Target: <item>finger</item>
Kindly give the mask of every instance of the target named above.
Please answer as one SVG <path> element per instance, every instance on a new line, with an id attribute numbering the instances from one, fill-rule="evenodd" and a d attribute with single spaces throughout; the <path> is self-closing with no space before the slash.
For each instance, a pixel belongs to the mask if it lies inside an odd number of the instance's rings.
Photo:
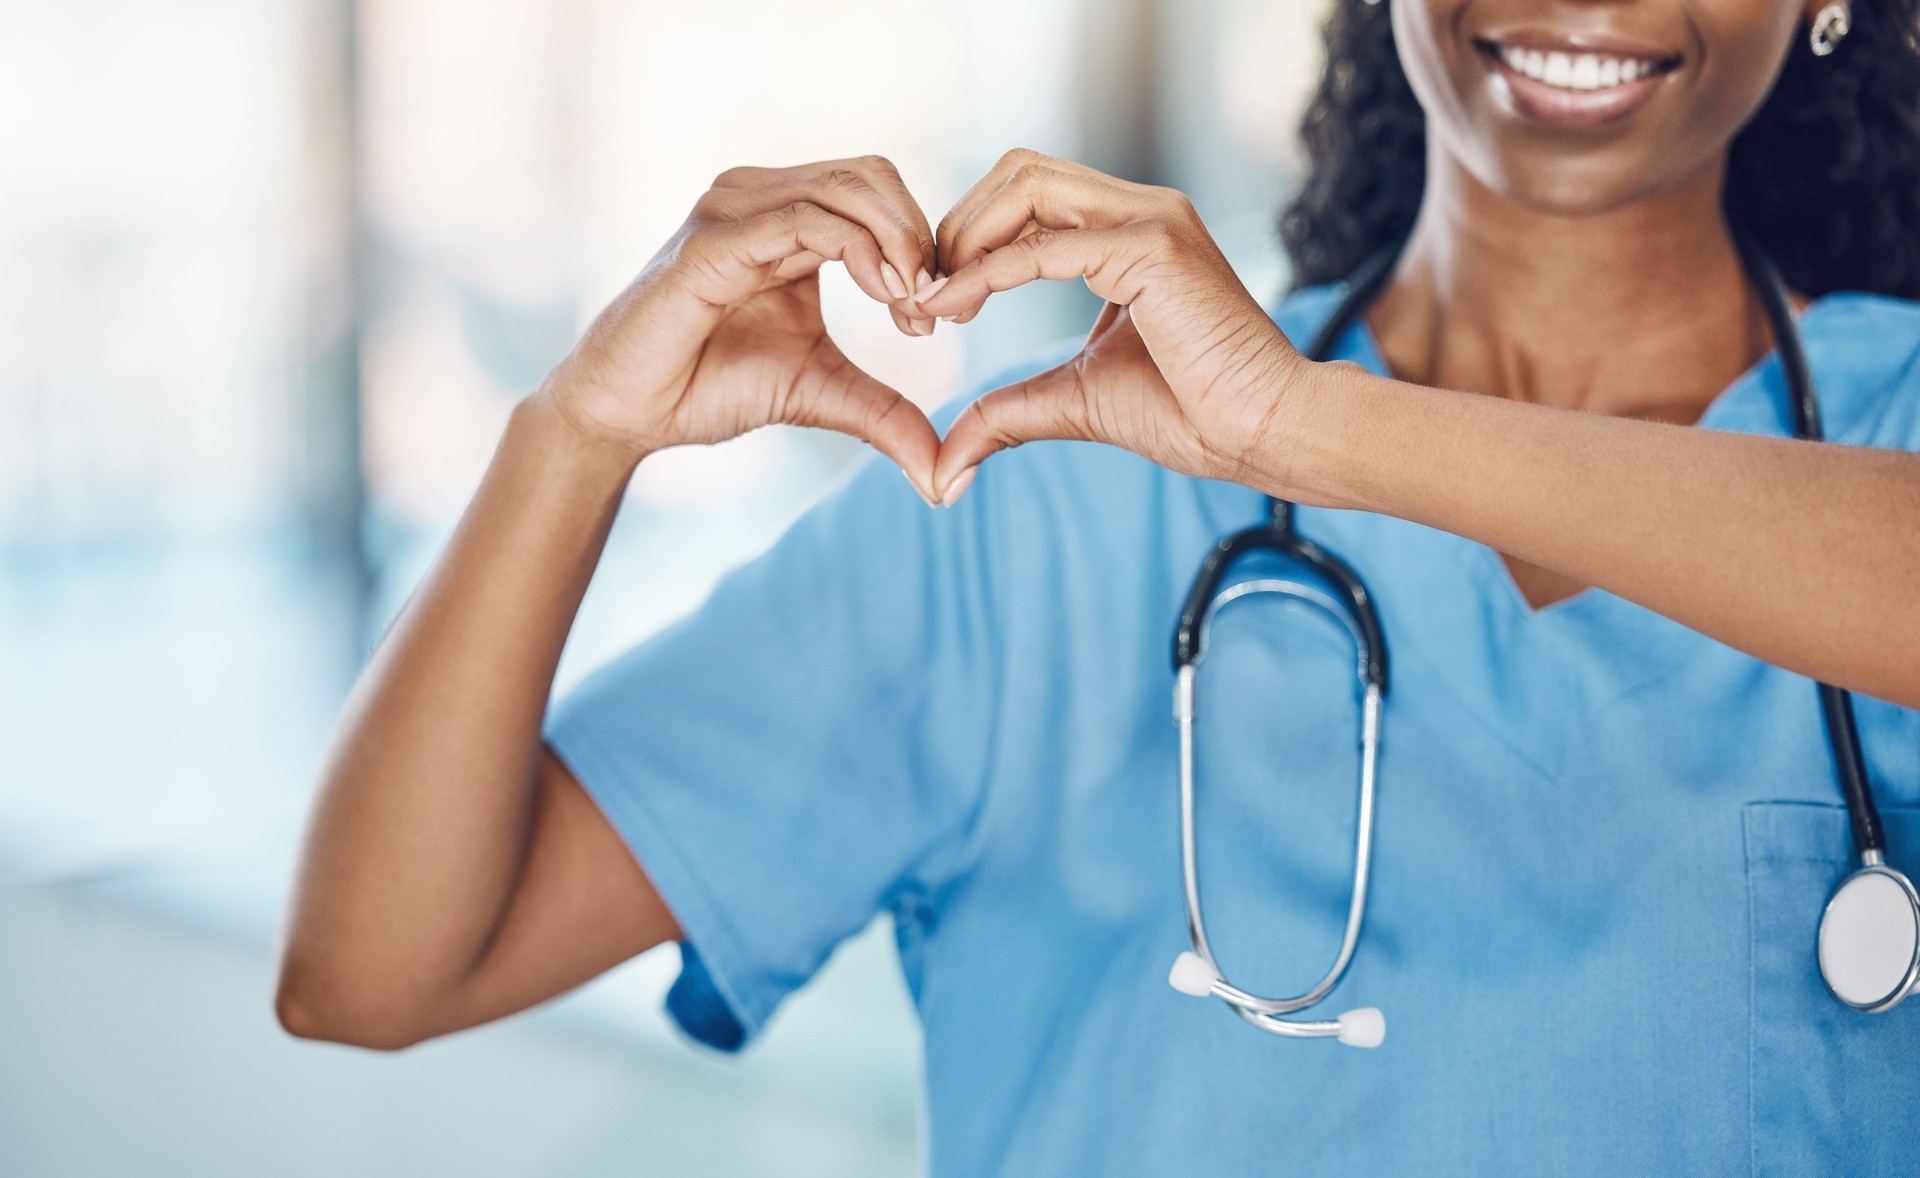
<path id="1" fill-rule="evenodd" d="M 1080 363 L 1077 358 L 1040 374 L 990 392 L 973 402 L 955 421 L 941 446 L 932 482 L 937 498 L 949 507 L 965 492 L 973 471 L 990 455 L 1034 440 L 1093 440 Z"/>
<path id="2" fill-rule="evenodd" d="M 954 315 L 946 317 L 948 321 L 956 325 L 962 325 L 969 322 L 977 316 L 980 308 L 976 307 L 970 310 Z M 944 274 L 942 280 L 929 289 L 921 291 L 914 301 L 922 304 L 944 284 Z M 1041 231 L 1041 227 L 1030 221 L 1020 232 L 1016 239 Z M 929 322 L 937 322 L 937 319 L 930 319 Z"/>
<path id="3" fill-rule="evenodd" d="M 981 207 L 998 194 L 1021 169 L 1035 167 L 1091 178 L 1113 179 L 1087 166 L 1027 149 L 1013 149 L 1002 156 L 954 205 L 942 219 L 935 232 L 936 242 L 942 268 L 949 274 L 960 267 L 949 260 L 954 240 Z"/>
<path id="4" fill-rule="evenodd" d="M 713 189 L 703 200 L 699 213 L 726 219 L 739 219 L 798 200 L 807 200 L 864 226 L 881 246 L 883 258 L 882 285 L 888 300 L 910 317 L 922 317 L 908 300 L 921 283 L 918 276 L 927 272 L 926 259 L 931 252 L 930 232 L 924 229 L 925 219 L 885 161 L 872 156 L 872 160 L 836 161 L 769 177 L 766 183 L 755 186 L 736 184 Z M 720 180 L 739 179 L 732 173 L 724 173 Z M 738 169 L 746 175 L 758 170 Z"/>
<path id="5" fill-rule="evenodd" d="M 925 336 L 933 334 L 936 320 L 930 317 L 911 318 L 904 314 L 897 307 L 889 306 L 888 310 L 897 328 L 904 334 L 915 336 Z"/>
<path id="6" fill-rule="evenodd" d="M 918 492 L 931 504 L 934 469 L 941 445 L 937 434 L 922 409 L 854 364 L 829 341 L 824 342 L 807 368 L 795 382 L 776 415 L 776 420 L 798 425 L 831 429 L 866 441 L 901 467 Z"/>
<path id="7" fill-rule="evenodd" d="M 979 207 L 1005 186 L 1010 176 L 1023 166 L 1042 164 L 1068 170 L 1082 166 L 1053 158 L 1029 149 L 1017 148 L 1004 153 L 986 173 L 967 190 L 942 219 L 935 231 L 936 245 L 943 267 L 954 237 Z M 948 267 L 948 273 L 958 267 Z"/>
<path id="8" fill-rule="evenodd" d="M 878 243 L 864 227 L 807 201 L 797 201 L 697 236 L 688 246 L 702 264 L 695 273 L 705 280 L 697 293 L 711 303 L 730 304 L 754 292 L 769 275 L 787 276 L 795 265 L 819 264 L 813 259 L 840 261 L 863 292 L 883 303 L 891 302 L 881 272 L 883 257 Z"/>
<path id="9" fill-rule="evenodd" d="M 783 282 L 793 281 L 815 272 L 828 260 L 808 250 L 781 260 L 774 268 L 773 277 L 776 281 Z"/>
<path id="10" fill-rule="evenodd" d="M 926 213 L 909 191 L 894 165 L 884 157 L 868 156 L 855 161 L 857 168 L 873 187 L 892 203 L 894 208 L 904 215 L 919 247 L 919 266 L 911 275 L 908 284 L 916 293 L 931 281 L 939 265 L 934 235 Z"/>
<path id="11" fill-rule="evenodd" d="M 921 310 L 960 322 L 977 312 L 991 294 L 1011 290 L 1032 281 L 1083 278 L 1094 293 L 1111 303 L 1130 304 L 1141 294 L 1159 259 L 1170 256 L 1175 248 L 1173 232 L 1158 220 L 1131 222 L 1119 228 L 1072 230 L 1036 230 L 986 254 L 956 272 L 921 301 Z"/>
<path id="12" fill-rule="evenodd" d="M 957 272 L 984 254 L 1019 239 L 1034 228 L 1055 229 L 1112 228 L 1153 213 L 1152 199 L 1145 190 L 1096 174 L 1080 174 L 1044 164 L 1026 164 L 1011 173 L 1002 187 L 978 205 L 954 233 L 943 258 L 949 272 Z"/>

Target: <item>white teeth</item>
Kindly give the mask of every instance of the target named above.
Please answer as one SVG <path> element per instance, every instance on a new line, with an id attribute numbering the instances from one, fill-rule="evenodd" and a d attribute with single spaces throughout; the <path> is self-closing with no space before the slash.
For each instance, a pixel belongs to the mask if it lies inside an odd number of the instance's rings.
<path id="1" fill-rule="evenodd" d="M 1653 72 L 1653 63 L 1644 59 L 1590 54 L 1569 54 L 1562 52 L 1546 52 L 1502 46 L 1498 52 L 1508 67 L 1527 77 L 1558 88 L 1586 91 L 1608 88 L 1632 82 Z"/>

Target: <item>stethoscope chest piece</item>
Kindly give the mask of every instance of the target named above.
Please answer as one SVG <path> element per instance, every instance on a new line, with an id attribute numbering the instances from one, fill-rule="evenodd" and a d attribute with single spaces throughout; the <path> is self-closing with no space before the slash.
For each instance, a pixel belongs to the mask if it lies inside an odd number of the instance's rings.
<path id="1" fill-rule="evenodd" d="M 1905 875 L 1885 865 L 1871 864 L 1853 873 L 1837 889 L 1823 912 L 1818 935 L 1818 961 L 1824 980 L 1836 997 L 1854 1008 L 1871 1013 L 1888 1010 L 1910 995 L 1920 977 L 1920 896 Z"/>

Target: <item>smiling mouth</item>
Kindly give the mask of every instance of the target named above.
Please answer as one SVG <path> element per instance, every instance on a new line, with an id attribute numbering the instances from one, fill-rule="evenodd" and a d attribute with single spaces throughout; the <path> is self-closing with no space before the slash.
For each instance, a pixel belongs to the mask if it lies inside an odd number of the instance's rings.
<path id="1" fill-rule="evenodd" d="M 1517 112 L 1534 120 L 1570 128 L 1597 127 L 1622 120 L 1649 100 L 1663 79 L 1682 65 L 1679 55 L 1622 51 L 1618 48 L 1582 45 L 1574 38 L 1534 36 L 1495 40 L 1475 40 L 1475 44 Z"/>

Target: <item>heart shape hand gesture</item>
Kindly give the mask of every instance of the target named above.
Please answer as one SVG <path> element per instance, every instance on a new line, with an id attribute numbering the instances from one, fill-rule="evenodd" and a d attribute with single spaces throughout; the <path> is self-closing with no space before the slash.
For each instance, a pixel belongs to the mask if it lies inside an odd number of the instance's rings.
<path id="1" fill-rule="evenodd" d="M 1183 474 L 1273 485 L 1284 457 L 1282 411 L 1305 363 L 1239 281 L 1186 198 L 1173 190 L 1123 182 L 1080 165 L 1019 150 L 1006 155 L 933 230 L 891 165 L 877 156 L 783 169 L 739 168 L 721 175 L 680 230 L 626 291 L 601 314 L 543 390 L 577 427 L 639 454 L 678 444 L 716 442 L 776 421 L 834 429 L 866 440 L 899 465 L 927 501 L 954 503 L 990 454 L 1035 439 L 1077 439 L 1118 445 Z M 994 294 L 1039 279 L 1082 279 L 1107 302 L 1080 353 L 1055 369 L 983 395 L 957 420 L 943 444 L 921 409 L 853 364 L 828 337 L 819 311 L 818 270 L 828 259 L 841 262 L 863 292 L 887 306 L 900 330 L 928 335 L 935 317 L 965 323 Z"/>

